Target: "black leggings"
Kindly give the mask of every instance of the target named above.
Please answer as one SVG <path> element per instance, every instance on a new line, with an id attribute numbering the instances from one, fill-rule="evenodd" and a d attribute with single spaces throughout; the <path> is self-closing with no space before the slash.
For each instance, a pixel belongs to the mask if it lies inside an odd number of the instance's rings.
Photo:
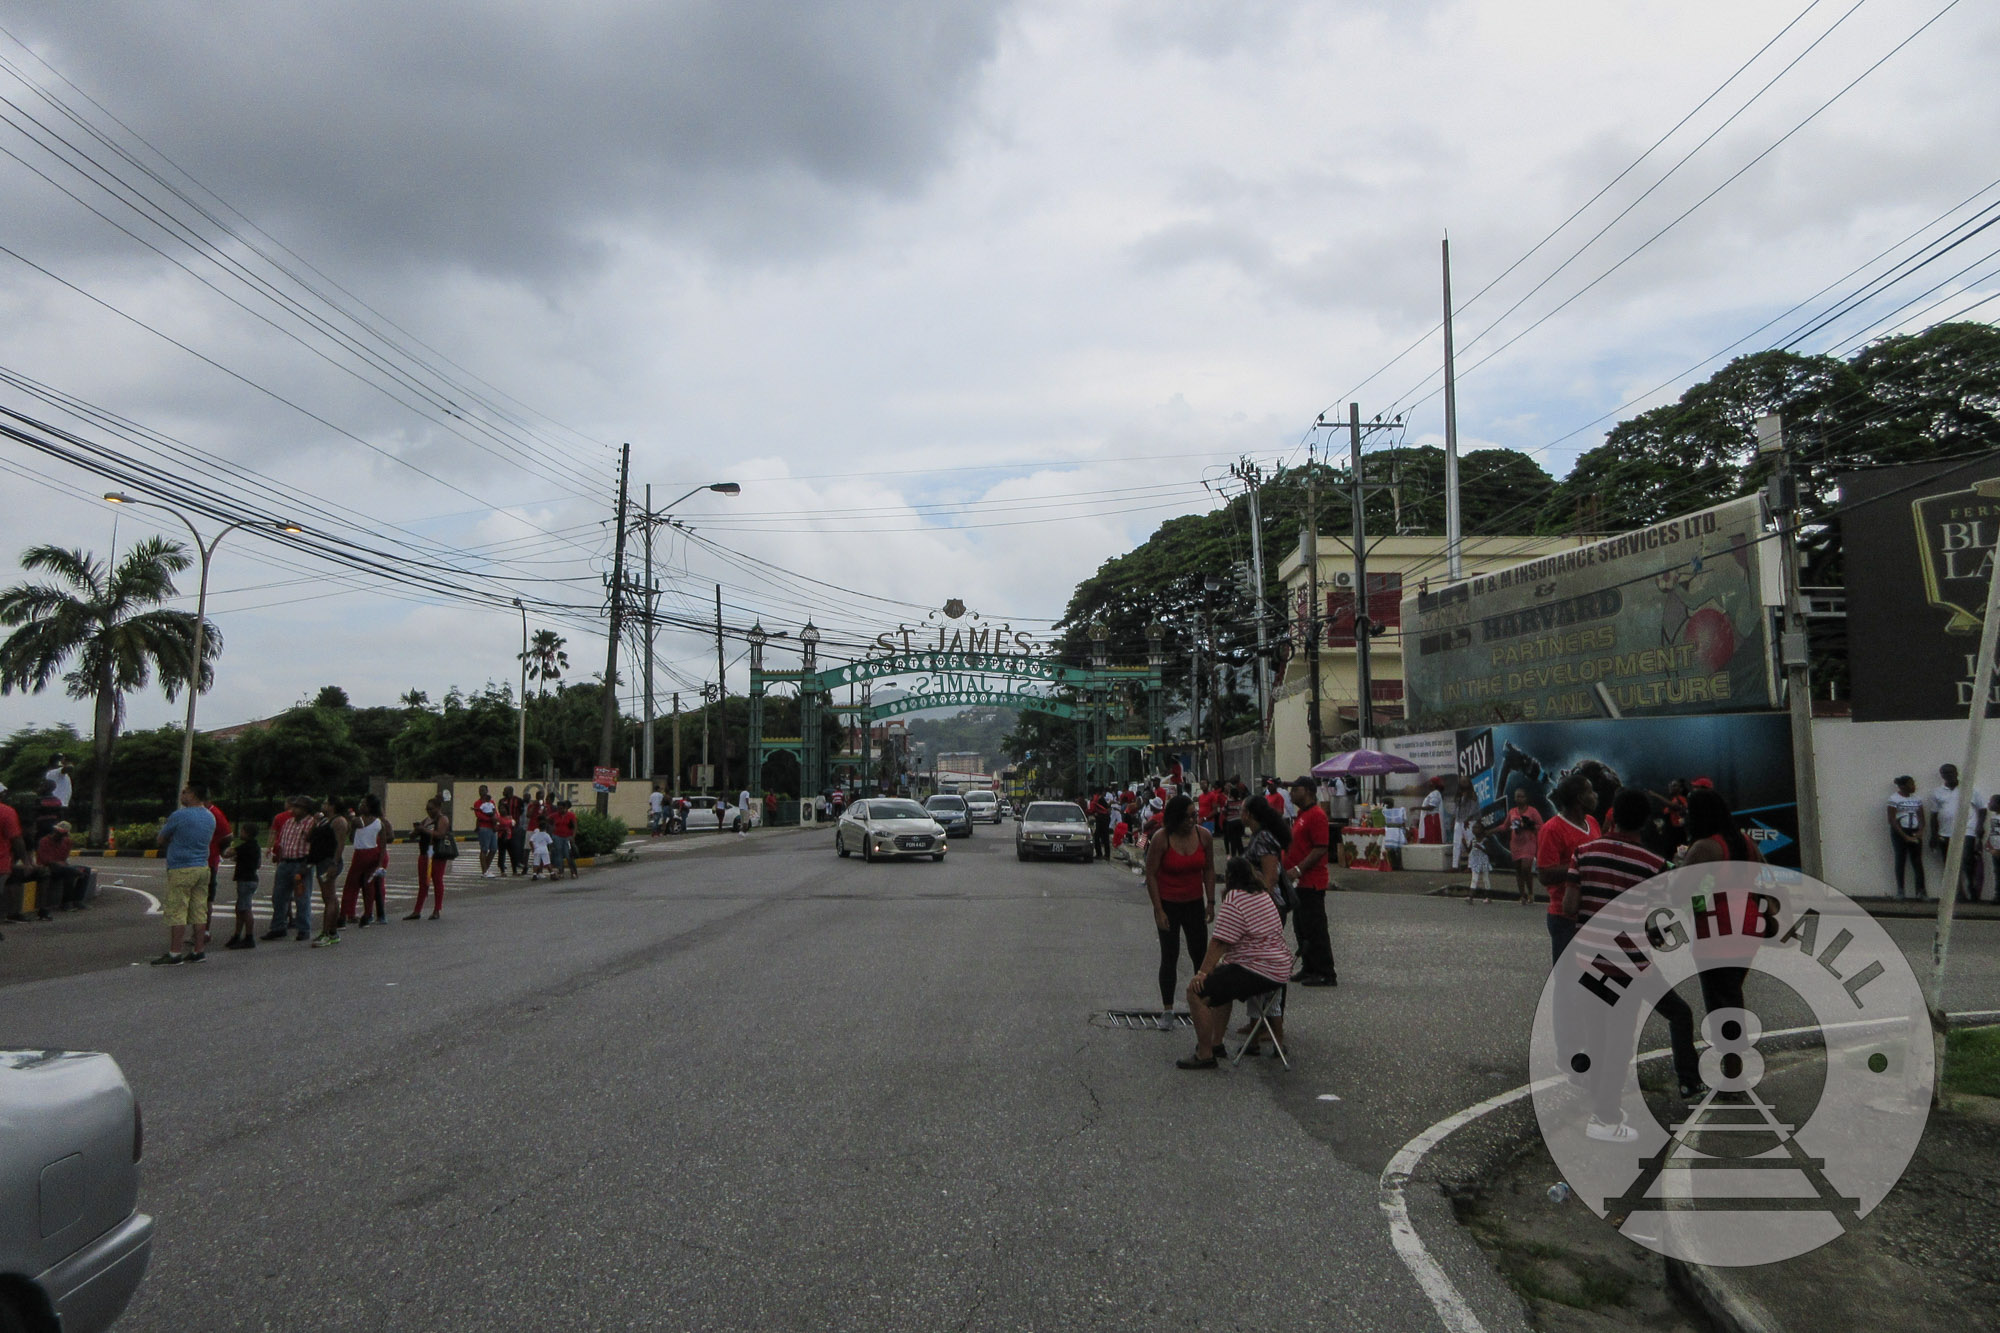
<path id="1" fill-rule="evenodd" d="M 1921 898 L 1928 896 L 1922 843 L 1909 841 L 1892 832 L 1892 841 L 1897 897 L 1903 897 L 1906 875 L 1906 866 L 1913 870 L 1917 896 Z"/>
<path id="2" fill-rule="evenodd" d="M 1192 968 L 1198 970 L 1208 948 L 1208 930 L 1205 903 L 1200 899 L 1188 901 L 1163 901 L 1162 905 L 1169 927 L 1157 932 L 1160 949 L 1159 984 L 1163 1009 L 1173 1009 L 1177 992 L 1178 945 L 1183 934 Z"/>

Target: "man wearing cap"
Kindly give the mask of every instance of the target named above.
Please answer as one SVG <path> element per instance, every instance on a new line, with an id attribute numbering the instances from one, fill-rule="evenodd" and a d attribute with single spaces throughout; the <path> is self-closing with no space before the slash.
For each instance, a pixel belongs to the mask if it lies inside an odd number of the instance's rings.
<path id="1" fill-rule="evenodd" d="M 1324 902 L 1329 884 L 1327 862 L 1330 840 L 1330 827 L 1327 814 L 1317 803 L 1314 779 L 1303 775 L 1292 784 L 1290 794 L 1299 814 L 1291 822 L 1292 840 L 1282 860 L 1283 868 L 1293 876 L 1299 902 L 1292 921 L 1302 957 L 1302 966 L 1292 979 L 1303 986 L 1334 986 L 1337 980 Z"/>
<path id="2" fill-rule="evenodd" d="M 82 906 L 83 871 L 68 864 L 72 848 L 70 823 L 60 820 L 38 843 L 36 858 L 40 871 L 40 884 L 37 901 L 44 914 L 50 905 L 57 905 L 63 911 L 80 910 Z"/>

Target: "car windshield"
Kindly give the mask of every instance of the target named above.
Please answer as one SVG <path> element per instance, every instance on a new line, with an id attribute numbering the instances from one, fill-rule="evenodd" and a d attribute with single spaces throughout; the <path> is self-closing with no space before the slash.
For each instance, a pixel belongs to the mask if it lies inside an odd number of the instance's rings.
<path id="1" fill-rule="evenodd" d="M 1072 804 L 1060 803 L 1038 803 L 1030 806 L 1026 813 L 1026 820 L 1030 822 L 1040 822 L 1081 823 L 1085 822 L 1084 812 L 1078 807 Z"/>
<path id="2" fill-rule="evenodd" d="M 879 800 L 869 802 L 869 816 L 874 819 L 886 820 L 927 819 L 929 814 L 913 800 Z"/>
<path id="3" fill-rule="evenodd" d="M 965 801 L 956 796 L 944 795 L 940 795 L 930 798 L 926 804 L 927 808 L 931 810 L 940 810 L 961 811 L 965 809 Z"/>
<path id="4" fill-rule="evenodd" d="M 965 794 L 964 798 L 968 801 L 982 803 L 993 803 L 998 799 L 990 792 L 972 792 Z"/>

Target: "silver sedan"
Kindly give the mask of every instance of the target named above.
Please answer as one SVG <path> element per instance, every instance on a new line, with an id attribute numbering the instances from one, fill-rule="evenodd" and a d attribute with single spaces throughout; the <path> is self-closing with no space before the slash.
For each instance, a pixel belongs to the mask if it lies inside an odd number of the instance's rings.
<path id="1" fill-rule="evenodd" d="M 941 863 L 948 852 L 947 832 L 914 800 L 895 798 L 873 798 L 854 803 L 836 826 L 835 849 L 839 857 L 847 857 L 858 850 L 865 860 L 927 857 Z"/>
<path id="2" fill-rule="evenodd" d="M 1032 802 L 1026 809 L 1017 823 L 1015 836 L 1017 859 L 1027 861 L 1038 856 L 1055 856 L 1089 862 L 1095 858 L 1092 832 L 1084 810 L 1072 802 Z"/>
<path id="3" fill-rule="evenodd" d="M 149 1262 L 154 1220 L 136 1209 L 142 1136 L 138 1105 L 116 1062 L 109 1055 L 61 1050 L 0 1050 L 0 1279 L 0 1329 L 61 1329 L 65 1333 L 92 1333 L 112 1326 L 136 1291 Z"/>

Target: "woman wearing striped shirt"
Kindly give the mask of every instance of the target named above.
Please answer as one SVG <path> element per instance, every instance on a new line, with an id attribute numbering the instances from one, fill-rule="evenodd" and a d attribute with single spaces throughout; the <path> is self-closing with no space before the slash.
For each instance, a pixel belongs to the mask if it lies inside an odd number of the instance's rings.
<path id="1" fill-rule="evenodd" d="M 1227 863 L 1225 897 L 1216 913 L 1206 957 L 1186 991 L 1198 1041 L 1195 1053 L 1176 1062 L 1179 1069 L 1217 1069 L 1217 1053 L 1221 1048 L 1233 1002 L 1267 994 L 1282 987 L 1291 972 L 1291 952 L 1283 936 L 1283 922 L 1274 901 L 1248 860 L 1238 856 Z"/>

